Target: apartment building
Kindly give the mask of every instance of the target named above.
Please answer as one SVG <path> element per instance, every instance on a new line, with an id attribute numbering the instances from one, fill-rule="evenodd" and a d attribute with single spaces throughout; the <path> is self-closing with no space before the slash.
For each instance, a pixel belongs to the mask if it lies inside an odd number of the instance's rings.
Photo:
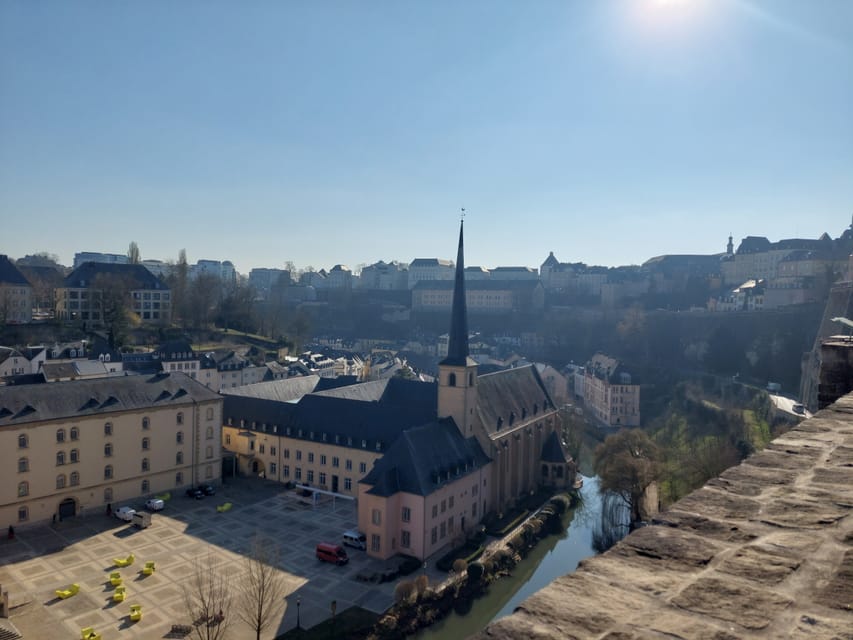
<path id="1" fill-rule="evenodd" d="M 587 364 L 583 371 L 582 393 L 585 405 L 599 422 L 606 426 L 615 427 L 632 427 L 640 425 L 640 385 L 632 383 L 632 377 L 622 366 L 619 361 L 603 354 L 596 354 Z M 576 394 L 579 386 L 576 384 Z"/>
<path id="2" fill-rule="evenodd" d="M 18 526 L 66 518 L 157 493 L 176 491 L 201 482 L 218 483 L 221 476 L 221 448 L 219 435 L 222 422 L 222 398 L 182 373 L 162 373 L 151 376 L 126 376 L 104 379 L 0 387 L 0 450 L 4 459 L 0 469 L 0 523 Z"/>

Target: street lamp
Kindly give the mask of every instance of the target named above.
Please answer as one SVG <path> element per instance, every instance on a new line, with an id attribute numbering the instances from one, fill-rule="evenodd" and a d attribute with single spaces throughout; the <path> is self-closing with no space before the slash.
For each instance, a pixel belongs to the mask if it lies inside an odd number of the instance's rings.
<path id="1" fill-rule="evenodd" d="M 297 616 L 296 627 L 297 629 L 301 629 L 300 622 L 300 612 L 301 600 L 301 596 L 297 596 L 296 604 L 297 606 Z"/>

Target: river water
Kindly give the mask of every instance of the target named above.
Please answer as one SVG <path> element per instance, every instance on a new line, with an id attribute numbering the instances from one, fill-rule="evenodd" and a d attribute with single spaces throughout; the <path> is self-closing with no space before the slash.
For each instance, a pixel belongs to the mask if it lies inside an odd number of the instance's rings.
<path id="1" fill-rule="evenodd" d="M 593 531 L 600 520 L 601 504 L 596 477 L 584 477 L 580 505 L 565 516 L 566 528 L 563 533 L 545 538 L 515 567 L 512 574 L 491 584 L 487 595 L 474 601 L 472 609 L 464 616 L 454 613 L 414 636 L 419 639 L 438 640 L 456 640 L 467 637 L 482 630 L 487 624 L 509 614 L 527 598 L 560 576 L 573 572 L 581 560 L 596 554 L 592 542 Z"/>

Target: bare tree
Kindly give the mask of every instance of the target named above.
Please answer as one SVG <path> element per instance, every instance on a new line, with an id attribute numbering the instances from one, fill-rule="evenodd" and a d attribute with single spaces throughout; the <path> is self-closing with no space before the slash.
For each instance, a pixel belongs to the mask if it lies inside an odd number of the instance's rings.
<path id="1" fill-rule="evenodd" d="M 139 247 L 135 241 L 131 241 L 127 252 L 128 260 L 129 264 L 139 264 L 141 261 L 141 257 Z"/>
<path id="2" fill-rule="evenodd" d="M 182 584 L 184 604 L 193 624 L 193 636 L 199 640 L 222 640 L 226 635 L 230 620 L 231 596 L 228 580 L 221 566 L 216 566 L 213 556 L 209 552 L 204 559 L 196 558 L 192 571 Z"/>
<path id="3" fill-rule="evenodd" d="M 238 606 L 236 615 L 256 632 L 256 640 L 260 640 L 262 632 L 275 622 L 282 614 L 287 587 L 285 576 L 277 567 L 279 559 L 278 549 L 273 541 L 256 536 L 253 540 L 250 552 L 246 559 L 245 566 L 246 571 L 238 585 Z"/>

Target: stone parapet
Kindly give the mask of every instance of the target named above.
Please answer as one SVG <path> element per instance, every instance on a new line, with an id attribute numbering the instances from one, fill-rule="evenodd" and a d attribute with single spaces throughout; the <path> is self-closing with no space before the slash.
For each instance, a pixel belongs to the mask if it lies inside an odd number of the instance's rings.
<path id="1" fill-rule="evenodd" d="M 575 573 L 560 578 L 522 603 L 513 614 L 488 626 L 477 638 L 629 639 L 664 638 L 735 640 L 742 638 L 807 638 L 811 640 L 852 637 L 853 629 L 853 394 L 847 395 L 777 439 L 739 465 L 728 470 L 656 517 L 652 526 L 639 529 L 604 554 L 582 561 Z"/>

